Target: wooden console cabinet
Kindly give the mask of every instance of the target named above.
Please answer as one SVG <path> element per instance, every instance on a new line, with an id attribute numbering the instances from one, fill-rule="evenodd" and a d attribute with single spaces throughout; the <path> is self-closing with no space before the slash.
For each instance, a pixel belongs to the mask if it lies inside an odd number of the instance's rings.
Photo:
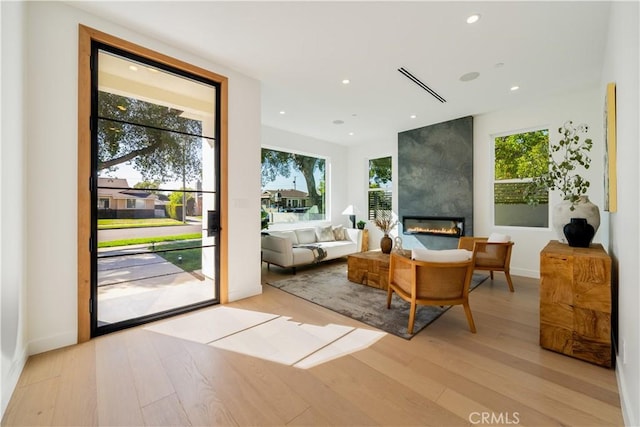
<path id="1" fill-rule="evenodd" d="M 611 332 L 611 260 L 600 244 L 592 244 L 590 248 L 575 248 L 552 240 L 540 253 L 540 345 L 544 348 L 558 352 L 602 366 L 611 367 L 612 359 Z"/>

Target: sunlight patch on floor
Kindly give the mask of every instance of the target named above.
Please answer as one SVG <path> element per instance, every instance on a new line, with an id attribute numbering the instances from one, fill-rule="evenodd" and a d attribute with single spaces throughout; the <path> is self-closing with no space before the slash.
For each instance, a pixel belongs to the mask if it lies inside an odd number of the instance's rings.
<path id="1" fill-rule="evenodd" d="M 385 332 L 332 324 L 321 326 L 293 322 L 291 318 L 273 314 L 226 307 L 215 307 L 148 326 L 143 329 L 205 344 L 218 348 L 304 369 L 315 366 L 368 347 L 384 336 Z"/>

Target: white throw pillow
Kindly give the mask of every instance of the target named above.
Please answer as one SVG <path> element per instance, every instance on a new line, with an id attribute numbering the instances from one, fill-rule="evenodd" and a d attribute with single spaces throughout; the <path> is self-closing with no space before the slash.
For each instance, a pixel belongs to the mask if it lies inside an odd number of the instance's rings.
<path id="1" fill-rule="evenodd" d="M 511 241 L 511 236 L 509 235 L 497 233 L 491 233 L 487 240 L 488 242 L 497 243 L 503 243 Z"/>
<path id="2" fill-rule="evenodd" d="M 334 226 L 333 229 L 334 239 L 337 241 L 341 241 L 346 240 L 346 236 L 345 235 L 346 233 L 344 227 L 341 225 L 337 225 L 339 226 Z"/>
<path id="3" fill-rule="evenodd" d="M 295 232 L 297 236 L 298 244 L 304 244 L 315 243 L 316 241 L 316 234 L 314 229 L 312 228 L 308 228 L 310 229 L 301 229 L 295 230 Z"/>
<path id="4" fill-rule="evenodd" d="M 337 240 L 335 238 L 333 229 L 331 225 L 324 227 L 316 227 L 315 231 L 316 239 L 319 242 L 324 242 L 333 241 Z"/>
<path id="5" fill-rule="evenodd" d="M 430 250 L 425 248 L 412 249 L 412 259 L 421 261 L 434 262 L 460 262 L 470 260 L 473 252 L 463 249 Z"/>

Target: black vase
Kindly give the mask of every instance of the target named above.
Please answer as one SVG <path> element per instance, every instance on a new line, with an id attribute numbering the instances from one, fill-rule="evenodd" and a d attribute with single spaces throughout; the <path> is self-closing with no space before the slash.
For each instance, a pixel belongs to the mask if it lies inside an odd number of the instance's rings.
<path id="1" fill-rule="evenodd" d="M 572 247 L 582 247 L 586 248 L 589 247 L 595 233 L 594 227 L 587 223 L 586 218 L 571 218 L 571 222 L 563 226 L 563 231 L 568 243 Z"/>

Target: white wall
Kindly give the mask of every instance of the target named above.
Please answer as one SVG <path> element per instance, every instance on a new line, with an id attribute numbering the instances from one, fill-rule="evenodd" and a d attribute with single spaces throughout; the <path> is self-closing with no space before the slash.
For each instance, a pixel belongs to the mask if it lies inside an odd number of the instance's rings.
<path id="1" fill-rule="evenodd" d="M 611 214 L 609 251 L 617 268 L 619 296 L 618 331 L 618 352 L 616 360 L 616 367 L 625 423 L 629 426 L 640 426 L 640 312 L 637 308 L 640 304 L 640 293 L 638 283 L 640 275 L 640 234 L 638 224 L 638 216 L 640 205 L 640 175 L 638 169 L 640 162 L 640 152 L 639 147 L 640 136 L 638 120 L 640 116 L 639 97 L 640 92 L 639 77 L 640 73 L 639 66 L 639 19 L 640 8 L 638 2 L 612 2 L 608 38 L 602 75 L 601 88 L 610 82 L 616 83 L 617 109 L 617 167 L 618 189 L 618 211 Z"/>
<path id="2" fill-rule="evenodd" d="M 267 126 L 262 126 L 262 147 L 287 151 L 318 157 L 326 158 L 328 166 L 326 172 L 327 186 L 330 190 L 330 196 L 327 202 L 327 211 L 329 215 L 326 223 L 341 224 L 351 227 L 348 218 L 340 213 L 351 203 L 348 197 L 348 171 L 351 166 L 347 161 L 347 147 L 325 141 Z M 282 230 L 293 227 L 286 224 L 272 224 L 269 229 L 276 230 Z M 258 189 L 258 201 L 260 196 L 260 179 L 255 182 Z M 295 228 L 305 224 L 296 223 Z"/>
<path id="3" fill-rule="evenodd" d="M 601 210 L 604 205 L 603 165 L 604 147 L 602 117 L 604 105 L 604 93 L 598 88 L 591 88 L 580 92 L 567 94 L 543 100 L 537 103 L 480 115 L 474 116 L 474 235 L 485 236 L 494 231 L 510 234 L 515 243 L 511 263 L 512 274 L 535 278 L 539 278 L 539 253 L 549 241 L 559 239 L 551 228 L 546 229 L 514 227 L 494 227 L 493 222 L 492 192 L 493 182 L 493 135 L 515 132 L 540 127 L 548 127 L 551 143 L 556 141 L 561 137 L 557 130 L 566 120 L 572 120 L 574 124 L 585 123 L 589 125 L 590 129 L 587 135 L 594 141 L 590 156 L 592 160 L 591 167 L 583 174 L 592 182 L 588 193 L 590 200 L 600 207 L 601 225 L 594 238 L 594 242 L 601 242 L 606 249 L 608 240 L 608 213 Z M 549 205 L 553 206 L 562 200 L 558 192 L 552 192 Z M 549 224 L 553 220 L 550 213 Z"/>
<path id="4" fill-rule="evenodd" d="M 27 116 L 29 122 L 27 140 L 27 193 L 26 238 L 28 279 L 27 296 L 29 301 L 28 324 L 29 353 L 36 353 L 75 343 L 77 334 L 77 222 L 76 218 L 77 200 L 76 184 L 77 174 L 77 113 L 78 23 L 86 25 L 229 77 L 229 226 L 227 232 L 231 234 L 229 250 L 229 295 L 232 300 L 260 293 L 259 222 L 259 192 L 255 184 L 259 178 L 259 156 L 246 153 L 258 153 L 260 142 L 260 83 L 238 73 L 148 38 L 59 2 L 27 2 L 28 13 Z"/>
<path id="5" fill-rule="evenodd" d="M 1 38 L 1 72 L 0 76 L 2 100 L 0 115 L 1 128 L 0 149 L 0 282 L 1 343 L 0 418 L 4 412 L 27 358 L 26 317 L 26 283 L 27 279 L 25 245 L 26 188 L 25 179 L 25 139 L 26 119 L 24 115 L 25 81 L 24 77 L 26 64 L 25 47 L 26 41 L 25 4 L 17 2 L 0 2 Z"/>

